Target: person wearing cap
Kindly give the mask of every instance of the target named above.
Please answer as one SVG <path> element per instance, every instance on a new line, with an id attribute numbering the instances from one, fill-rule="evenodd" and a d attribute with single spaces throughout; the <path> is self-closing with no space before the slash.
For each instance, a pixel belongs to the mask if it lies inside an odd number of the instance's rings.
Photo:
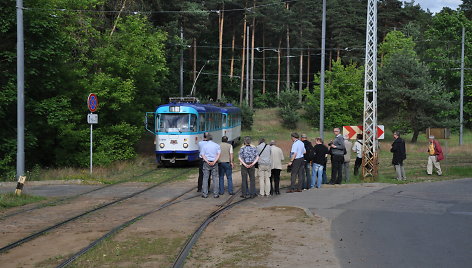
<path id="1" fill-rule="evenodd" d="M 289 189 L 286 193 L 301 192 L 302 184 L 302 180 L 304 173 L 304 155 L 306 152 L 303 142 L 299 140 L 299 134 L 294 131 L 291 135 L 291 139 L 293 143 L 292 146 L 290 155 L 291 155 L 289 164 L 287 165 L 291 166 L 291 184 Z M 298 185 L 296 182 L 298 176 Z"/>
<path id="2" fill-rule="evenodd" d="M 405 170 L 404 169 L 403 162 L 406 158 L 406 150 L 405 143 L 401 137 L 400 139 L 400 133 L 396 130 L 393 135 L 394 139 L 392 146 L 390 151 L 393 153 L 392 163 L 394 166 L 396 172 L 397 180 L 406 180 Z"/>
<path id="3" fill-rule="evenodd" d="M 313 150 L 313 146 L 311 142 L 308 139 L 306 134 L 301 134 L 301 139 L 300 139 L 303 143 L 304 144 L 306 153 L 304 155 L 304 161 L 305 159 L 304 166 L 305 172 L 303 177 L 302 178 L 302 189 L 310 189 L 311 182 L 310 163 L 312 161 L 312 157 L 311 155 Z"/>
<path id="4" fill-rule="evenodd" d="M 344 159 L 343 168 L 342 172 L 344 176 L 344 180 L 346 183 L 349 182 L 350 178 L 350 174 L 349 169 L 351 157 L 351 153 L 353 145 L 349 140 L 349 136 L 348 135 L 344 135 L 344 140 L 345 150 Z"/>
<path id="5" fill-rule="evenodd" d="M 270 178 L 271 182 L 271 194 L 275 194 L 278 195 L 280 194 L 280 190 L 279 186 L 280 182 L 280 175 L 282 168 L 282 161 L 284 160 L 284 156 L 282 151 L 281 148 L 280 148 L 276 146 L 276 143 L 273 139 L 270 143 L 271 149 L 271 174 Z"/>
<path id="6" fill-rule="evenodd" d="M 427 169 L 427 173 L 428 175 L 432 175 L 433 171 L 433 164 L 436 169 L 438 175 L 441 176 L 442 172 L 439 161 L 443 160 L 445 158 L 444 157 L 441 146 L 434 136 L 429 136 L 428 157 Z"/>

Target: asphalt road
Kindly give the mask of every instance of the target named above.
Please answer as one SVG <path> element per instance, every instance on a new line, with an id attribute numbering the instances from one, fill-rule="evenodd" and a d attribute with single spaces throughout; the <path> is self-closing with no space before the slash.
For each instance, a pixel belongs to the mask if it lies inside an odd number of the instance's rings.
<path id="1" fill-rule="evenodd" d="M 335 241 L 336 254 L 342 267 L 472 267 L 472 179 L 461 179 L 448 181 L 390 186 L 371 193 L 354 201 L 338 205 L 334 208 L 344 211 L 336 216 L 333 221 L 332 236 Z"/>

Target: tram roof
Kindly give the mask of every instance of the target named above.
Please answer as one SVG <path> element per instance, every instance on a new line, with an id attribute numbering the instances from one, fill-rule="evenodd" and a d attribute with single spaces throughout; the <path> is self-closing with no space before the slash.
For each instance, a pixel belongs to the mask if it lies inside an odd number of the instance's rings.
<path id="1" fill-rule="evenodd" d="M 177 102 L 175 103 L 171 103 L 160 105 L 156 110 L 160 108 L 175 106 L 182 106 L 192 108 L 196 110 L 197 112 L 202 113 L 212 112 L 229 113 L 236 113 L 240 112 L 240 108 L 238 107 L 233 106 L 230 104 L 223 104 L 227 106 L 216 106 L 212 104 L 190 103 L 185 103 Z"/>

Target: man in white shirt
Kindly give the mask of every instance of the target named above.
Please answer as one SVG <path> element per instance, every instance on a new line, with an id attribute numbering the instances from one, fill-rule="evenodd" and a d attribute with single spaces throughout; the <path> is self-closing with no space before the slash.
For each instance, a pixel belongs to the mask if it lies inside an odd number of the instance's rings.
<path id="1" fill-rule="evenodd" d="M 211 178 L 213 181 L 213 192 L 214 198 L 219 198 L 219 184 L 218 167 L 217 163 L 220 156 L 221 150 L 220 145 L 212 141 L 212 135 L 208 133 L 207 138 L 207 143 L 203 146 L 201 154 L 203 161 L 204 161 L 203 166 L 203 178 L 207 178 L 211 173 Z M 209 189 L 207 180 L 203 180 L 202 191 L 202 197 L 207 199 Z"/>
<path id="2" fill-rule="evenodd" d="M 299 135 L 295 132 L 291 134 L 291 139 L 293 143 L 291 150 L 291 156 L 290 161 L 288 165 L 291 166 L 291 184 L 290 189 L 286 192 L 289 193 L 298 192 L 302 192 L 302 184 L 303 176 L 305 172 L 304 167 L 304 154 L 306 153 L 305 146 L 303 142 L 299 140 Z M 298 176 L 298 183 L 295 182 Z"/>

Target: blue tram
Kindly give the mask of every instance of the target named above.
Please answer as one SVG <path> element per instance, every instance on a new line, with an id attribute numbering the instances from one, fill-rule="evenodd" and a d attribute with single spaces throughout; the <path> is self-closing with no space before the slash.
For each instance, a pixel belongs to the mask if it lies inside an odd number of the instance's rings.
<path id="1" fill-rule="evenodd" d="M 165 164 L 172 163 L 179 161 L 191 162 L 199 159 L 199 151 L 198 144 L 203 138 L 203 133 L 207 132 L 211 133 L 215 142 L 220 143 L 222 136 L 227 136 L 232 143 L 239 142 L 241 131 L 241 112 L 240 108 L 227 104 L 200 104 L 196 98 L 171 98 L 170 103 L 158 106 L 155 112 L 147 112 L 145 121 L 146 129 L 155 135 L 155 149 L 157 162 Z"/>

